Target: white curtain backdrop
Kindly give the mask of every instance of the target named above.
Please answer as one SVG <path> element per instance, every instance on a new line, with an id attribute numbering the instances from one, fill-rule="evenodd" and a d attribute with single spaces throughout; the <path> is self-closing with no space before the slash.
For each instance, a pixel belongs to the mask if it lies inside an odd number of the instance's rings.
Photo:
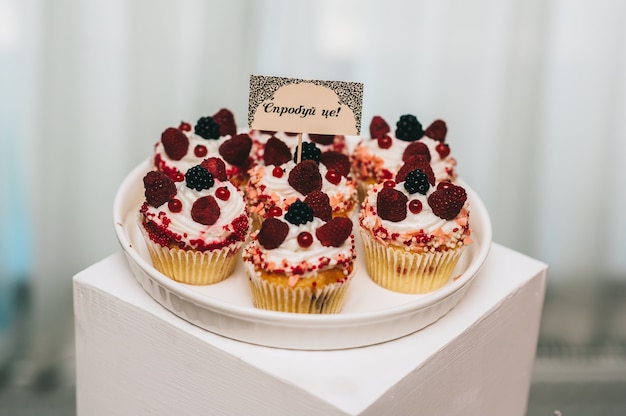
<path id="1" fill-rule="evenodd" d="M 21 262 L 34 279 L 35 309 L 33 355 L 42 367 L 57 358 L 62 341 L 71 333 L 71 277 L 82 269 L 118 250 L 112 223 L 112 203 L 118 184 L 134 166 L 147 157 L 164 128 L 230 107 L 241 127 L 246 122 L 249 74 L 364 82 L 363 132 L 377 113 L 394 123 L 401 114 L 412 113 L 425 125 L 441 117 L 450 127 L 447 140 L 458 161 L 458 172 L 482 197 L 492 217 L 495 241 L 548 263 L 550 283 L 556 285 L 582 279 L 626 279 L 626 3 L 620 0 L 410 0 L 240 1 L 98 0 L 0 0 L 1 107 L 2 228 L 22 238 L 3 242 L 3 269 L 16 262 L 15 247 L 26 254 Z"/>

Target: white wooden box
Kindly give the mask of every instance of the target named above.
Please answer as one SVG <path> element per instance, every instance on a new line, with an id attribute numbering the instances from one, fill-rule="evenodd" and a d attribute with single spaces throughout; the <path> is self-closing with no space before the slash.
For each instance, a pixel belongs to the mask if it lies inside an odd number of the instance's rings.
<path id="1" fill-rule="evenodd" d="M 422 330 L 402 338 L 373 346 L 333 351 L 300 351 L 257 346 L 219 336 L 195 326 L 171 313 L 151 298 L 134 279 L 123 254 L 118 252 L 74 276 L 74 296 L 77 368 L 77 412 L 78 416 L 119 415 L 428 415 L 525 415 L 546 282 L 546 265 L 494 243 L 485 265 L 462 300 L 443 318 Z"/>

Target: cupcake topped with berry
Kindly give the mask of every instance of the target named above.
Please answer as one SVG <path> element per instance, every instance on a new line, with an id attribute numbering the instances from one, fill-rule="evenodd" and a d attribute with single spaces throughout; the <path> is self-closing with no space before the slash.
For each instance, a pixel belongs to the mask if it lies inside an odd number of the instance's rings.
<path id="1" fill-rule="evenodd" d="M 394 291 L 409 293 L 424 293 L 437 289 L 447 282 L 464 248 L 470 243 L 469 206 L 465 189 L 448 181 L 435 182 L 435 176 L 426 158 L 420 155 L 403 166 L 396 177 L 370 187 L 364 200 L 359 215 L 359 223 L 368 273 L 375 282 Z"/>
<path id="2" fill-rule="evenodd" d="M 456 160 L 450 156 L 450 146 L 445 142 L 447 127 L 444 121 L 436 120 L 425 130 L 415 116 L 408 114 L 400 117 L 396 125 L 395 133 L 391 131 L 390 127 L 382 117 L 374 116 L 370 124 L 370 137 L 361 139 L 353 151 L 351 163 L 352 170 L 359 185 L 359 195 L 363 197 L 369 185 L 382 182 L 389 179 L 393 179 L 402 165 L 410 159 L 419 155 L 425 157 L 431 165 L 437 181 L 445 180 L 452 181 L 456 180 Z"/>
<path id="3" fill-rule="evenodd" d="M 318 190 L 314 190 L 304 200 L 297 199 L 283 210 L 271 210 L 269 215 L 263 222 L 260 229 L 252 233 L 249 245 L 244 248 L 243 259 L 248 277 L 254 305 L 259 308 L 287 312 L 310 313 L 335 313 L 340 310 L 348 284 L 353 274 L 356 254 L 354 243 L 353 222 L 347 217 L 332 217 L 328 196 Z"/>
<path id="4" fill-rule="evenodd" d="M 247 171 L 253 164 L 250 154 L 252 146 L 252 139 L 246 134 L 238 134 L 233 114 L 227 109 L 222 109 L 212 116 L 201 117 L 194 126 L 184 121 L 177 127 L 170 127 L 164 130 L 159 141 L 154 146 L 153 164 L 156 170 L 166 173 L 176 182 L 181 182 L 186 171 L 208 157 L 221 157 L 225 162 L 228 179 L 238 186 L 243 186 L 247 180 Z"/>
<path id="5" fill-rule="evenodd" d="M 226 166 L 220 158 L 208 158 L 201 163 L 187 170 L 182 181 L 176 182 L 164 172 L 152 171 L 144 175 L 145 200 L 140 209 L 140 226 L 154 265 L 157 269 L 174 280 L 192 284 L 210 284 L 224 279 L 233 271 L 237 255 L 247 237 L 249 230 L 249 218 L 243 195 L 226 177 Z"/>
<path id="6" fill-rule="evenodd" d="M 329 150 L 322 152 L 315 143 L 303 142 L 300 163 L 297 163 L 299 150 L 297 146 L 292 153 L 286 144 L 274 136 L 268 140 L 263 158 L 263 163 L 256 166 L 249 171 L 250 178 L 246 188 L 246 194 L 250 211 L 254 219 L 256 225 L 260 225 L 260 221 L 267 217 L 270 209 L 275 208 L 283 210 L 297 199 L 304 200 L 312 191 L 322 191 L 328 196 L 333 216 L 351 216 L 357 206 L 356 191 L 356 185 L 350 174 L 350 163 L 347 155 L 335 151 Z"/>

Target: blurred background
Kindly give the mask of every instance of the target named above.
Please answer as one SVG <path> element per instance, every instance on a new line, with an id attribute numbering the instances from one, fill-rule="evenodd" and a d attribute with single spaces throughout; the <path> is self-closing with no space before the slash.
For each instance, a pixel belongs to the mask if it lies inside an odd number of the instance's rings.
<path id="1" fill-rule="evenodd" d="M 374 115 L 381 115 L 393 125 L 400 115 L 411 113 L 426 126 L 439 117 L 448 123 L 448 142 L 459 162 L 458 171 L 482 198 L 491 214 L 495 241 L 549 264 L 548 285 L 528 411 L 529 415 L 626 414 L 626 15 L 626 2 L 619 0 L 334 0 L 315 1 L 97 0 L 0 0 L 0 414 L 75 414 L 73 330 L 71 279 L 75 273 L 118 250 L 112 224 L 112 204 L 118 185 L 132 168 L 148 157 L 162 130 L 183 120 L 192 122 L 225 106 L 233 111 L 240 128 L 246 125 L 250 74 L 363 82 L 363 133 Z"/>

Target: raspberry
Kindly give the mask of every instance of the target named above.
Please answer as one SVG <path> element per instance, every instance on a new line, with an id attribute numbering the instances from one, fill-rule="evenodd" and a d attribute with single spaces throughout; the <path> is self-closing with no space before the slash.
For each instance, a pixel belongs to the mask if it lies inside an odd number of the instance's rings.
<path id="1" fill-rule="evenodd" d="M 219 125 L 220 129 L 220 136 L 231 135 L 231 136 L 235 135 L 237 130 L 235 122 L 233 113 L 229 110 L 225 108 L 221 108 L 217 113 L 212 116 L 213 120 Z"/>
<path id="2" fill-rule="evenodd" d="M 302 150 L 301 161 L 309 160 L 313 160 L 314 162 L 319 163 L 321 156 L 321 150 L 317 147 L 315 143 L 309 142 L 302 142 Z M 293 161 L 297 163 L 297 161 L 299 146 L 297 146 L 294 152 Z"/>
<path id="3" fill-rule="evenodd" d="M 394 188 L 384 187 L 378 192 L 377 199 L 377 206 L 378 214 L 382 219 L 394 222 L 398 222 L 404 220 L 407 215 L 407 206 L 408 198 L 401 192 Z"/>
<path id="4" fill-rule="evenodd" d="M 348 217 L 337 217 L 332 219 L 317 229 L 315 234 L 317 238 L 323 246 L 330 247 L 340 247 L 344 242 L 352 233 L 353 223 Z"/>
<path id="5" fill-rule="evenodd" d="M 413 142 L 409 144 L 403 153 L 402 159 L 405 163 L 410 157 L 417 155 L 423 155 L 430 163 L 431 159 L 431 155 L 427 145 L 421 142 L 417 141 L 418 142 Z"/>
<path id="6" fill-rule="evenodd" d="M 198 120 L 194 129 L 195 133 L 205 139 L 210 140 L 217 140 L 220 136 L 220 127 L 216 121 L 210 116 L 205 116 L 207 117 L 202 117 Z"/>
<path id="7" fill-rule="evenodd" d="M 386 121 L 382 117 L 378 116 L 374 116 L 370 124 L 370 138 L 378 138 L 383 136 L 390 132 L 390 128 Z"/>
<path id="8" fill-rule="evenodd" d="M 329 221 L 332 217 L 332 208 L 330 204 L 330 200 L 327 194 L 321 191 L 315 190 L 308 194 L 304 200 L 304 202 L 307 206 L 313 210 L 314 216 L 319 218 L 325 221 Z"/>
<path id="9" fill-rule="evenodd" d="M 426 194 L 430 187 L 428 176 L 419 169 L 415 169 L 407 174 L 404 184 L 404 188 L 411 194 L 418 192 L 423 195 Z"/>
<path id="10" fill-rule="evenodd" d="M 396 175 L 396 182 L 402 182 L 406 180 L 406 175 L 410 172 L 416 169 L 420 169 L 424 173 L 427 175 L 430 184 L 433 186 L 435 185 L 435 177 L 434 173 L 430 164 L 423 155 L 416 155 L 409 158 L 399 170 Z"/>
<path id="11" fill-rule="evenodd" d="M 288 183 L 297 191 L 304 195 L 306 195 L 315 190 L 322 190 L 322 178 L 317 164 L 311 160 L 305 160 L 298 164 L 289 172 Z"/>
<path id="12" fill-rule="evenodd" d="M 305 224 L 308 222 L 313 221 L 314 213 L 312 209 L 306 204 L 300 200 L 296 200 L 289 206 L 285 214 L 284 218 L 290 223 L 294 225 L 300 225 Z"/>
<path id="13" fill-rule="evenodd" d="M 447 134 L 447 127 L 446 123 L 442 120 L 436 120 L 426 129 L 425 134 L 429 138 L 443 142 L 444 142 Z"/>
<path id="14" fill-rule="evenodd" d="M 269 250 L 279 247 L 285 239 L 289 231 L 289 226 L 284 222 L 276 218 L 271 217 L 264 220 L 257 236 L 257 239 L 260 245 Z"/>
<path id="15" fill-rule="evenodd" d="M 399 120 L 396 125 L 396 137 L 401 140 L 406 141 L 414 141 L 420 139 L 424 134 L 421 123 L 417 119 L 415 116 L 409 114 L 401 116 Z"/>
<path id="16" fill-rule="evenodd" d="M 335 136 L 336 135 L 320 134 L 309 134 L 309 137 L 312 142 L 322 145 L 330 145 L 334 142 Z"/>
<path id="17" fill-rule="evenodd" d="M 467 199 L 467 195 L 465 189 L 459 186 L 450 183 L 449 185 L 438 188 L 428 197 L 428 204 L 436 215 L 445 220 L 452 220 L 457 216 L 463 207 Z"/>
<path id="18" fill-rule="evenodd" d="M 198 198 L 194 203 L 191 210 L 191 216 L 194 221 L 201 224 L 206 225 L 212 225 L 219 219 L 220 215 L 220 209 L 214 197 L 209 195 Z"/>
<path id="19" fill-rule="evenodd" d="M 226 162 L 234 166 L 243 166 L 247 163 L 252 145 L 252 139 L 246 134 L 240 134 L 234 136 L 220 145 L 219 150 L 218 148 L 219 153 Z"/>
<path id="20" fill-rule="evenodd" d="M 210 189 L 214 184 L 214 180 L 213 176 L 207 169 L 200 165 L 196 165 L 188 170 L 185 175 L 185 178 L 187 187 L 200 191 L 204 189 Z"/>
<path id="21" fill-rule="evenodd" d="M 178 129 L 171 127 L 165 130 L 161 135 L 161 140 L 164 149 L 168 157 L 173 160 L 180 160 L 186 155 L 189 145 L 189 141 L 186 135 Z"/>
<path id="22" fill-rule="evenodd" d="M 200 166 L 204 167 L 207 171 L 213 175 L 213 177 L 221 181 L 226 181 L 227 179 L 226 168 L 225 164 L 223 160 L 217 157 L 210 157 L 201 162 Z"/>
<path id="23" fill-rule="evenodd" d="M 287 162 L 291 159 L 292 156 L 291 151 L 287 145 L 281 140 L 273 136 L 266 142 L 264 150 L 263 159 L 266 166 L 273 165 L 277 166 Z"/>
<path id="24" fill-rule="evenodd" d="M 329 169 L 334 169 L 343 176 L 349 176 L 351 166 L 349 157 L 342 153 L 335 151 L 327 151 L 322 153 L 319 161 Z"/>
<path id="25" fill-rule="evenodd" d="M 175 196 L 177 192 L 175 184 L 173 180 L 169 176 L 164 173 L 155 171 L 151 171 L 146 174 L 143 179 L 146 200 L 148 204 L 156 208 L 157 208 L 167 202 Z"/>

